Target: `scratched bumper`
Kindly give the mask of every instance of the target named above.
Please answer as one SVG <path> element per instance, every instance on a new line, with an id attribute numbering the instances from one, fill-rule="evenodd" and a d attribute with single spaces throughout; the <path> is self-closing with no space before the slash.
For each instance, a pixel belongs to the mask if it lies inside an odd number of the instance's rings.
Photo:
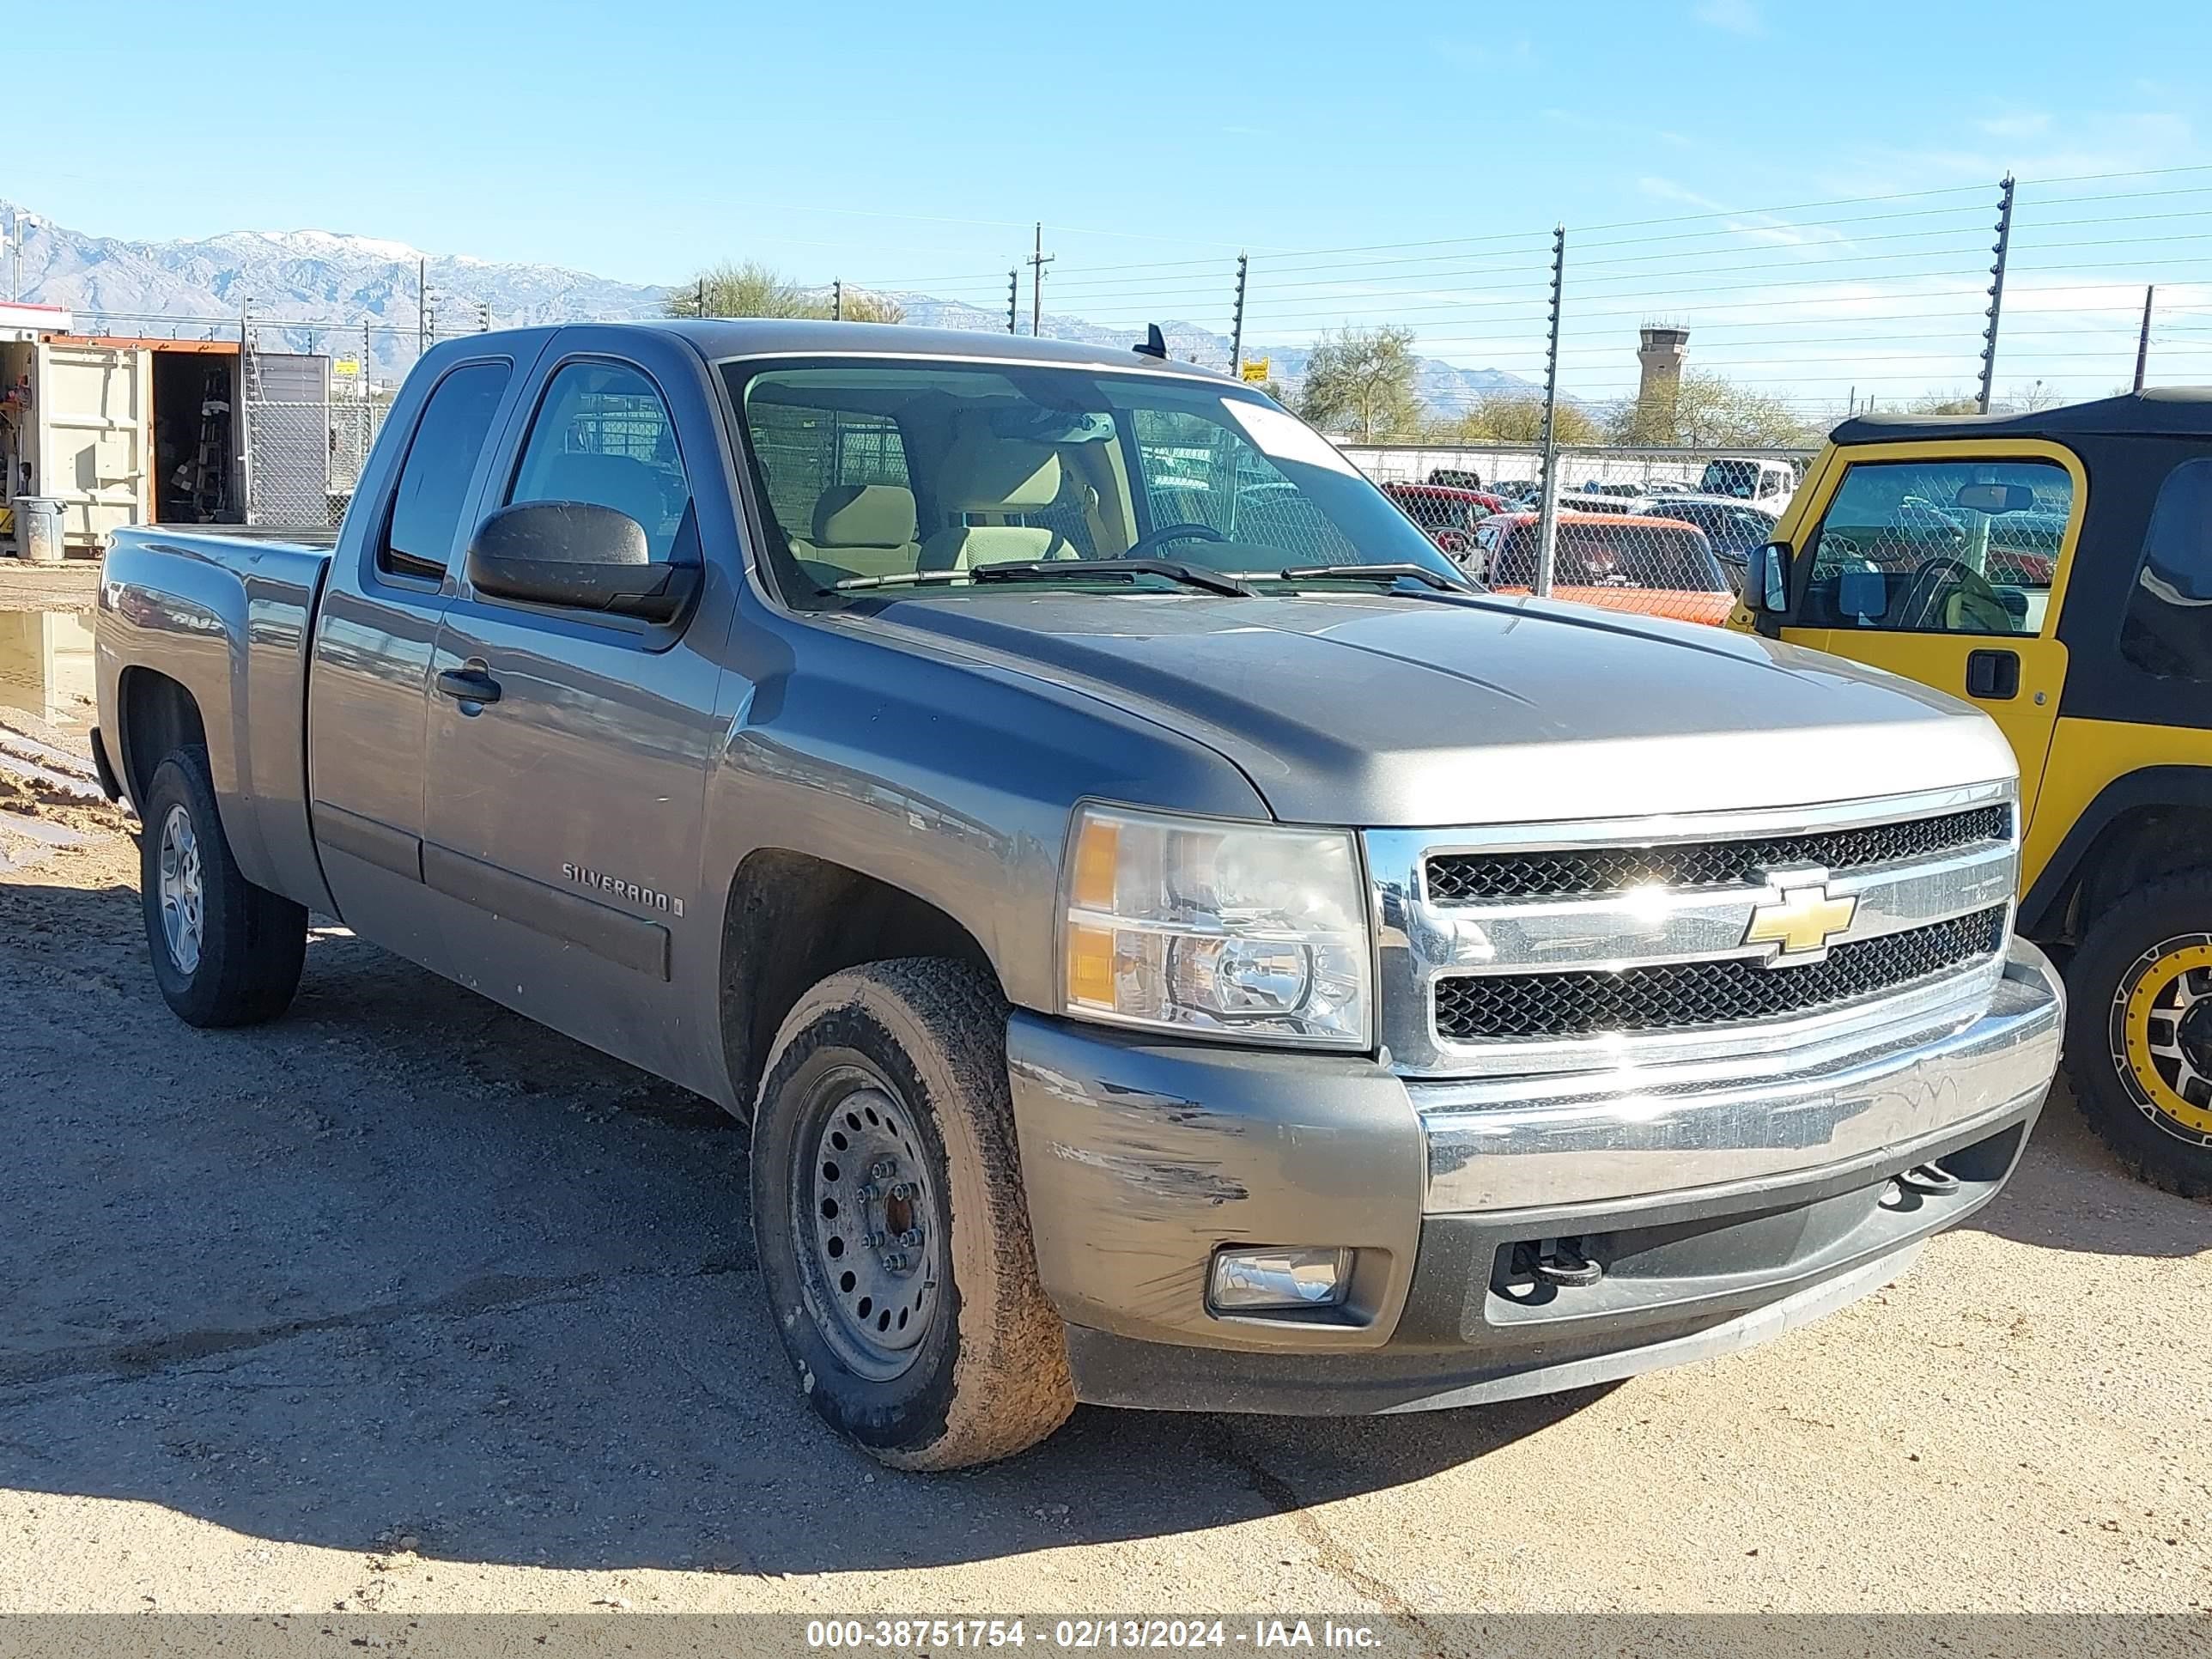
<path id="1" fill-rule="evenodd" d="M 1920 1240 L 1987 1203 L 2014 1167 L 2055 1067 L 2063 1005 L 2056 975 L 2032 946 L 2021 945 L 1987 1015 L 1912 1045 L 1878 1040 L 1757 1077 L 1720 1074 L 1671 1087 L 1649 1075 L 1510 1091 L 1486 1106 L 1450 1085 L 1408 1084 L 1372 1061 L 1150 1042 L 1018 1012 L 1009 1024 L 1010 1072 L 1031 1221 L 1044 1289 L 1068 1324 L 1079 1394 L 1097 1402 L 1173 1408 L 1316 1412 L 1407 1410 L 1569 1388 L 1759 1340 L 1869 1291 L 1906 1265 Z M 1238 1243 L 1346 1245 L 1358 1252 L 1351 1295 L 1343 1308 L 1270 1316 L 1219 1318 L 1205 1309 L 1206 1275 L 1214 1250 Z M 1573 1237 L 1608 1270 L 1598 1285 L 1524 1293 L 1506 1272 L 1516 1243 Z M 1954 1192 L 1899 1196 L 1893 1175 L 1939 1157 L 1960 1180 Z"/>

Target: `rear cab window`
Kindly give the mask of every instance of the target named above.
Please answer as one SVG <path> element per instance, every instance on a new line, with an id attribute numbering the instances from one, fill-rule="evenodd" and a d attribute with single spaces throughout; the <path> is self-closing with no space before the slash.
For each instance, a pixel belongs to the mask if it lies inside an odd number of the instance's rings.
<path id="1" fill-rule="evenodd" d="M 2135 580 L 2130 586 L 2119 636 L 2122 656 L 2140 670 L 2159 678 L 2212 684 L 2212 457 L 2185 460 L 2168 473 L 2154 501 Z"/>
<path id="2" fill-rule="evenodd" d="M 464 364 L 447 374 L 430 392 L 412 434 L 375 556 L 376 568 L 383 574 L 431 582 L 441 580 L 450 562 L 462 507 L 513 373 L 512 365 L 501 362 Z"/>

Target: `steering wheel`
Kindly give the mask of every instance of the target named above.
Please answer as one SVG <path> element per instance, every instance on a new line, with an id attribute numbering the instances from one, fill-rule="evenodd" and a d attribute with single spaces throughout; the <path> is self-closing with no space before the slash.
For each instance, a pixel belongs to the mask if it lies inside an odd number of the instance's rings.
<path id="1" fill-rule="evenodd" d="M 1115 556 L 1122 560 L 1151 557 L 1158 549 L 1175 541 L 1198 539 L 1218 543 L 1228 539 L 1212 526 L 1198 523 L 1182 523 L 1159 527 L 1143 536 Z"/>
<path id="2" fill-rule="evenodd" d="M 2012 632 L 2010 616 L 1986 578 L 1960 560 L 1938 557 L 1922 567 L 1915 574 L 1898 608 L 1898 614 L 1907 628 L 1972 632 Z M 1954 596 L 1973 608 L 1986 607 L 1987 615 L 2006 617 L 2006 626 L 2000 629 L 1977 628 L 1953 629 L 1945 611 Z"/>

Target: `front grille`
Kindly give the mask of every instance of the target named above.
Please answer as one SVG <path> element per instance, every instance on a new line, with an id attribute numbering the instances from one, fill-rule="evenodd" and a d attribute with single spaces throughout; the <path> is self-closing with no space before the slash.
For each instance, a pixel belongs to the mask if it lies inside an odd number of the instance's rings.
<path id="1" fill-rule="evenodd" d="M 1621 970 L 1449 976 L 1435 982 L 1435 1021 L 1437 1035 L 1449 1041 L 1583 1037 L 1598 1034 L 1705 1027 L 1802 1014 L 1899 989 L 1996 953 L 2003 943 L 2006 908 L 1997 908 L 1878 938 L 1836 946 L 1822 962 L 1799 968 L 1768 969 L 1748 958 L 1658 964 Z"/>
<path id="2" fill-rule="evenodd" d="M 2011 833 L 2011 807 L 2002 804 L 1946 815 L 1840 830 L 1761 839 L 1520 853 L 1437 854 L 1426 860 L 1429 901 L 1442 905 L 1560 896 L 1602 896 L 1653 883 L 1673 888 L 1698 888 L 1762 882 L 1768 869 L 1813 865 L 1836 872 L 1905 860 L 1926 858 L 1977 844 L 2007 840 Z"/>

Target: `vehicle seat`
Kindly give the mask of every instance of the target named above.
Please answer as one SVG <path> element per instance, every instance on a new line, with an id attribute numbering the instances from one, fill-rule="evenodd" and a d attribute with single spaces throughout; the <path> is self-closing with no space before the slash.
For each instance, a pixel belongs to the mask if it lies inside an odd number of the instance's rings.
<path id="1" fill-rule="evenodd" d="M 625 454 L 569 452 L 560 454 L 541 479 L 544 489 L 561 493 L 515 496 L 515 500 L 552 499 L 583 501 L 618 510 L 637 522 L 646 533 L 652 557 L 656 561 L 667 558 L 677 530 L 664 488 L 666 476 L 645 462 Z"/>
<path id="2" fill-rule="evenodd" d="M 823 492 L 813 507 L 811 541 L 791 540 L 792 551 L 798 559 L 835 568 L 841 574 L 867 576 L 901 574 L 915 570 L 920 552 L 915 495 L 905 487 L 884 484 L 836 485 Z"/>
<path id="3" fill-rule="evenodd" d="M 920 550 L 920 568 L 932 570 L 966 570 L 977 565 L 1077 556 L 1075 550 L 1060 533 L 1046 526 L 1017 523 L 972 523 L 975 516 L 1011 520 L 1051 505 L 1060 494 L 1062 470 L 1058 452 L 1050 445 L 997 435 L 985 428 L 957 431 L 940 463 L 936 481 L 935 504 L 949 522 L 929 537 Z"/>

